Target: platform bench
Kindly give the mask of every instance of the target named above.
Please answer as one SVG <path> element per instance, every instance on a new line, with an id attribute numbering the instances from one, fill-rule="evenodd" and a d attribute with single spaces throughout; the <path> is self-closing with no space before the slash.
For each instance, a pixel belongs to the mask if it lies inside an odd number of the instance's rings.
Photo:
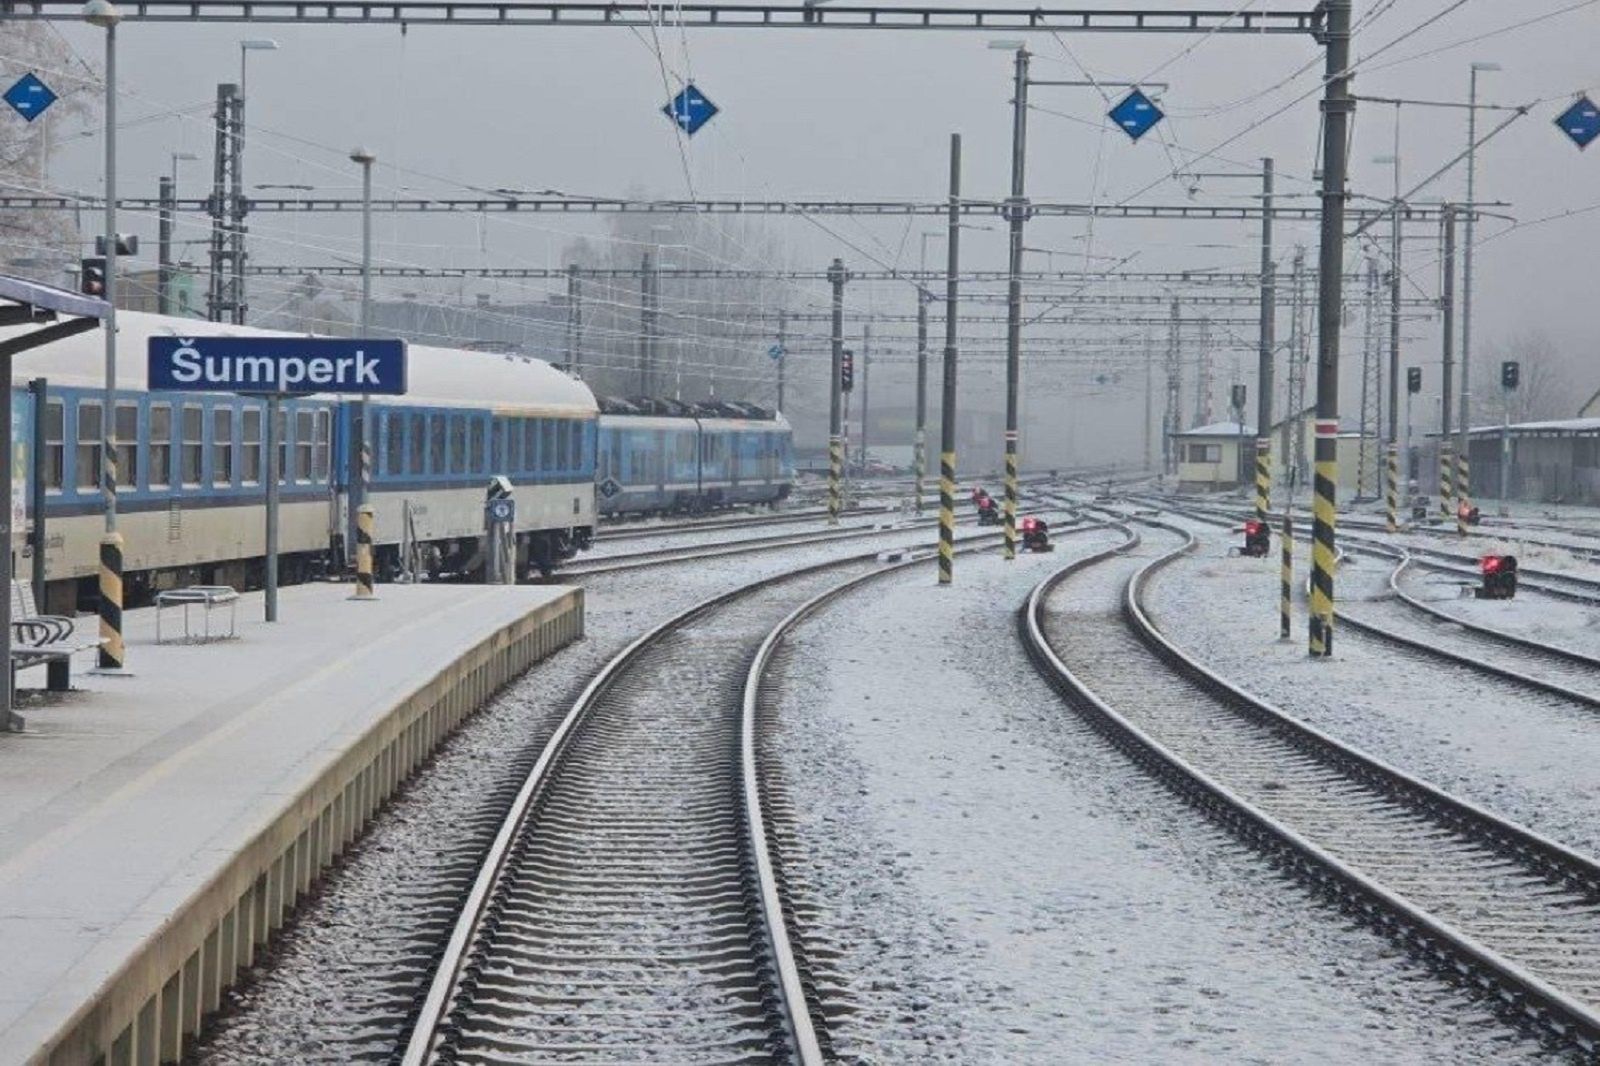
<path id="1" fill-rule="evenodd" d="M 11 657 L 12 682 L 14 687 L 16 671 L 44 664 L 47 670 L 47 688 L 51 691 L 67 691 L 70 687 L 70 657 L 79 652 L 99 647 L 105 640 L 97 635 L 91 637 L 76 633 L 76 621 L 69 617 L 38 614 L 31 582 L 13 580 L 11 587 L 12 640 Z"/>

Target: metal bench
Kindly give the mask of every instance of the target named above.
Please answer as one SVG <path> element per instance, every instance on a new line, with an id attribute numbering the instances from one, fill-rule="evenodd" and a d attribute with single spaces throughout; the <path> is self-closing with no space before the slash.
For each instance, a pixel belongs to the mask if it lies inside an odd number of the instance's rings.
<path id="1" fill-rule="evenodd" d="M 188 643 L 207 643 L 236 638 L 236 616 L 238 592 L 230 586 L 216 586 L 196 585 L 159 592 L 156 597 L 156 614 L 157 644 L 165 642 L 162 631 L 162 617 L 164 610 L 181 606 L 183 614 L 183 642 Z M 225 604 L 229 606 L 229 631 L 225 634 L 212 635 L 211 616 L 213 610 Z M 191 633 L 189 618 L 190 606 L 202 606 L 204 617 L 204 631 L 199 637 Z"/>
<path id="2" fill-rule="evenodd" d="M 14 687 L 16 671 L 44 664 L 47 669 L 47 688 L 51 691 L 67 691 L 70 687 L 70 661 L 73 654 L 98 647 L 105 641 L 97 635 L 91 637 L 76 632 L 76 621 L 70 617 L 39 614 L 30 582 L 14 580 L 11 585 L 12 642 L 11 655 L 12 682 Z"/>

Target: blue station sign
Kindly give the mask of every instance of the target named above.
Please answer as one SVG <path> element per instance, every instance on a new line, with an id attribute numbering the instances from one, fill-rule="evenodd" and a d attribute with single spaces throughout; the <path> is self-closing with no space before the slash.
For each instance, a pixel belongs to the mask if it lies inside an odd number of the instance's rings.
<path id="1" fill-rule="evenodd" d="M 148 388 L 153 391 L 200 391 L 300 395 L 323 393 L 347 393 L 398 395 L 407 392 L 405 341 L 386 339 L 346 339 L 294 337 L 151 337 L 148 341 Z"/>

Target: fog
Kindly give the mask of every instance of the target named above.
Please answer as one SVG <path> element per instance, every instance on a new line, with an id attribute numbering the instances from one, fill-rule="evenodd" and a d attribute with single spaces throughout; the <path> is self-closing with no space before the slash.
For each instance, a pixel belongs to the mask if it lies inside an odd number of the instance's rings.
<path id="1" fill-rule="evenodd" d="M 358 143 L 376 152 L 379 194 L 461 196 L 501 188 L 577 195 L 776 199 L 943 198 L 949 133 L 964 135 L 966 196 L 998 200 L 1008 189 L 1012 53 L 985 46 L 1015 33 L 678 29 L 667 7 L 657 30 L 143 25 L 128 21 L 119 32 L 120 190 L 152 197 L 175 151 L 201 155 L 182 170 L 181 195 L 202 196 L 208 188 L 215 83 L 238 80 L 241 37 L 273 37 L 280 49 L 249 54 L 246 184 L 311 185 L 322 195 L 354 195 L 359 173 L 345 156 Z M 1478 200 L 1506 202 L 1479 224 L 1473 316 L 1475 375 L 1490 389 L 1490 363 L 1508 351 L 1536 353 L 1560 376 L 1548 403 L 1567 416 L 1600 385 L 1585 302 L 1600 264 L 1596 152 L 1581 153 L 1551 122 L 1579 91 L 1596 91 L 1600 1 L 1357 0 L 1357 94 L 1463 101 L 1471 61 L 1494 61 L 1504 69 L 1480 75 L 1480 101 L 1533 106 L 1479 151 Z M 1314 206 L 1320 49 L 1303 36 L 1027 34 L 1036 79 L 1161 82 L 1166 121 L 1136 145 L 1102 116 L 1120 90 L 1035 86 L 1029 120 L 1028 195 L 1036 200 L 1158 204 L 1254 203 L 1255 180 L 1187 177 L 1188 172 L 1255 171 L 1264 155 L 1275 158 L 1283 204 Z M 1025 452 L 1035 465 L 1139 459 L 1147 340 L 1157 354 L 1157 418 L 1166 328 L 1083 323 L 1025 330 Z M 564 266 L 581 240 L 614 262 L 687 236 L 617 231 L 605 217 L 523 215 L 378 216 L 377 262 L 419 266 Z M 1028 226 L 1029 269 L 1256 270 L 1257 223 L 1039 219 Z M 837 255 L 852 269 L 917 266 L 925 243 L 932 265 L 943 265 L 939 220 L 830 217 L 701 222 L 696 243 L 730 266 L 822 269 Z M 359 217 L 256 213 L 250 218 L 251 261 L 314 266 L 359 258 Z M 1409 107 L 1399 110 L 1403 186 L 1407 190 L 1466 148 L 1466 111 Z M 763 337 L 705 341 L 715 352 L 688 356 L 690 391 L 707 387 L 694 363 L 718 363 L 717 393 L 772 402 L 774 380 Z M 1391 196 L 1392 168 L 1372 158 L 1392 151 L 1396 107 L 1360 103 L 1351 146 L 1353 207 Z M 95 118 L 62 112 L 48 182 L 51 191 L 97 191 L 103 168 Z M 377 296 L 526 303 L 565 293 L 563 280 L 376 283 Z M 1003 326 L 972 324 L 963 330 L 962 404 L 973 413 L 999 410 Z M 818 439 L 826 345 L 796 341 L 787 367 L 792 411 L 803 440 Z M 1228 384 L 1255 386 L 1254 327 L 1212 327 L 1213 414 L 1224 419 Z M 909 322 L 875 327 L 884 354 L 872 368 L 873 403 L 910 412 Z M 1413 309 L 1404 323 L 1404 363 L 1426 369 L 1418 420 L 1438 386 L 1441 337 L 1437 315 Z M 60 89 L 94 92 L 104 34 L 85 25 L 61 24 L 60 31 L 82 62 L 40 73 Z M 1406 295 L 1436 297 L 1440 286 L 1436 227 L 1410 228 L 1404 258 Z M 689 78 L 723 110 L 695 138 L 679 137 L 659 108 Z M 733 309 L 707 310 L 718 297 L 669 279 L 663 302 L 709 335 L 725 331 Z M 762 285 L 752 298 L 765 311 L 822 312 L 828 297 L 823 282 Z M 851 312 L 915 313 L 913 286 L 852 283 L 846 301 Z M 999 222 L 961 234 L 963 269 L 1002 270 L 1006 243 Z M 1356 415 L 1363 322 L 1355 309 L 1345 331 L 1342 410 Z M 1298 242 L 1315 262 L 1316 225 L 1279 222 L 1275 242 L 1283 270 Z M 251 306 L 261 314 L 287 301 L 293 279 L 251 279 Z M 1458 165 L 1417 198 L 1465 200 L 1465 168 Z M 1185 421 L 1193 421 L 1199 339 L 1185 333 Z M 1078 287 L 1085 293 L 1163 293 L 1151 283 L 1112 281 Z M 1379 245 L 1348 244 L 1347 270 L 1388 249 L 1386 225 Z M 993 463 L 1001 442 L 987 427 L 973 463 Z M 137 217 L 124 227 L 140 233 L 153 258 L 154 220 Z M 1216 319 L 1254 319 L 1254 307 L 1206 308 Z M 1240 3 L 1241 10 L 1295 10 L 1310 3 Z M 1005 305 L 985 302 L 962 312 L 1000 317 Z M 204 227 L 189 219 L 179 238 L 204 237 Z M 1129 315 L 1161 317 L 1163 307 L 1124 308 Z M 1072 339 L 1052 356 L 1034 353 L 1058 338 Z M 903 418 L 873 436 L 904 437 Z M 1507 117 L 1483 111 L 1482 133 Z M 1083 320 L 1106 311 L 1063 308 Z M 181 254 L 204 262 L 198 243 Z"/>

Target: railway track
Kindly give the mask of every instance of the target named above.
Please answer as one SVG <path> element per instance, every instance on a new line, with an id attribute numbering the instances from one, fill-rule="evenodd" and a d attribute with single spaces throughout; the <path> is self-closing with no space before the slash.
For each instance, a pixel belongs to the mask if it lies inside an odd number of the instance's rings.
<path id="1" fill-rule="evenodd" d="M 787 915 L 763 780 L 762 690 L 767 664 L 790 629 L 819 606 L 869 580 L 926 558 L 886 567 L 865 553 L 765 578 L 702 602 L 638 638 L 604 667 L 582 692 L 520 790 L 457 919 L 403 1057 L 408 1065 L 493 1059 L 575 1062 L 825 1062 L 828 1046 L 819 1006 L 809 1001 L 808 968 Z"/>
<path id="2" fill-rule="evenodd" d="M 1058 572 L 1035 589 L 1021 613 L 1020 629 L 1031 658 L 1071 705 L 1129 755 L 1211 817 L 1336 901 L 1497 1003 L 1505 1014 L 1543 1029 L 1549 1037 L 1592 1056 L 1600 1044 L 1600 867 L 1593 860 L 1454 797 L 1321 733 L 1233 685 L 1178 649 L 1152 622 L 1144 606 L 1144 592 L 1154 575 L 1193 548 L 1192 535 L 1156 524 L 1161 544 L 1138 554 L 1092 556 Z"/>

